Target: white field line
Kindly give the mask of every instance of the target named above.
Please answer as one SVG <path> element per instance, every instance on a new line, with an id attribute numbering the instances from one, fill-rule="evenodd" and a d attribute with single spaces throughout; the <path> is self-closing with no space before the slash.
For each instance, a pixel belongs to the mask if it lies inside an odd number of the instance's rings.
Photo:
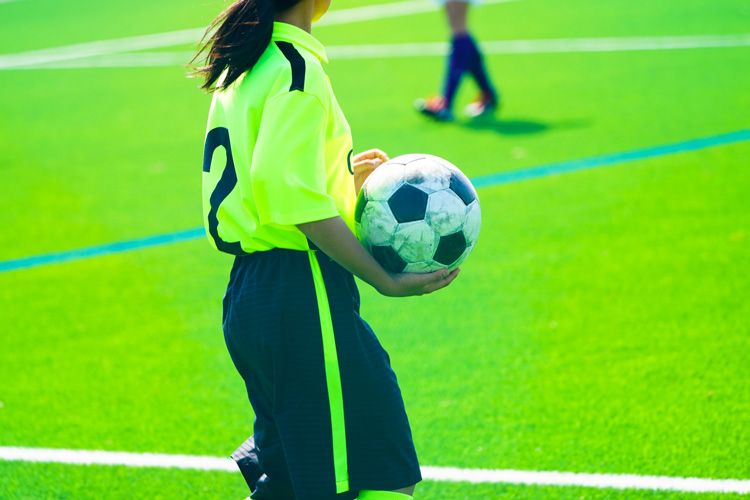
<path id="1" fill-rule="evenodd" d="M 544 471 L 492 470 L 425 466 L 421 470 L 425 480 L 480 483 L 502 483 L 528 485 L 567 486 L 598 488 L 665 490 L 683 492 L 750 493 L 750 480 L 732 479 L 717 479 L 619 474 L 597 474 Z M 72 464 L 79 465 L 102 465 L 136 467 L 172 468 L 210 471 L 237 472 L 235 464 L 228 458 L 205 456 L 57 449 L 9 447 L 0 447 L 0 460 L 11 461 Z"/>
<path id="2" fill-rule="evenodd" d="M 352 22 L 367 21 L 430 12 L 438 9 L 438 7 L 434 1 L 416 0 L 407 0 L 405 1 L 373 5 L 328 12 L 315 27 L 349 23 Z M 496 4 L 513 2 L 517 0 L 484 0 L 483 4 Z"/>
<path id="3" fill-rule="evenodd" d="M 18 68 L 128 52 L 197 43 L 203 35 L 205 28 L 195 28 L 169 32 L 90 42 L 12 54 L 0 55 L 0 69 Z M 317 26 L 327 26 L 395 17 L 432 11 L 438 8 L 436 4 L 430 0 L 408 0 L 396 2 L 330 11 Z M 490 4 L 506 3 L 517 0 L 485 0 Z"/>
<path id="4" fill-rule="evenodd" d="M 608 38 L 488 41 L 481 44 L 486 54 L 523 54 L 546 53 L 604 52 L 650 51 L 665 50 L 682 50 L 708 48 L 750 47 L 750 34 L 729 35 Z M 193 55 L 188 52 L 147 52 L 116 54 L 27 66 L 15 69 L 88 68 L 145 67 L 159 67 L 185 65 Z M 448 45 L 444 43 L 412 43 L 400 44 L 330 46 L 327 50 L 331 58 L 335 60 L 432 56 L 444 56 L 448 50 Z"/>
<path id="5" fill-rule="evenodd" d="M 557 39 L 505 40 L 481 42 L 483 52 L 491 54 L 523 54 L 546 53 L 649 51 L 685 49 L 739 47 L 750 46 L 750 33 L 746 34 L 681 36 Z M 446 43 L 412 43 L 408 44 L 333 46 L 328 49 L 331 58 L 346 59 L 389 57 L 407 57 L 445 55 L 449 49 Z"/>
<path id="6" fill-rule="evenodd" d="M 148 49 L 168 47 L 196 42 L 202 35 L 203 29 L 188 29 L 177 31 L 117 39 L 97 41 L 71 45 L 55 48 L 38 50 L 8 55 L 0 55 L 0 69 L 12 69 L 52 63 L 58 63 L 73 60 Z"/>

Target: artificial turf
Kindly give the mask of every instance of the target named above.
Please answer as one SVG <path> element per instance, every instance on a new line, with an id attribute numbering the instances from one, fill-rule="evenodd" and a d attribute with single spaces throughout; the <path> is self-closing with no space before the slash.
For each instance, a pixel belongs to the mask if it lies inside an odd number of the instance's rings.
<path id="1" fill-rule="evenodd" d="M 364 312 L 390 353 L 404 393 L 421 462 L 426 465 L 733 478 L 750 478 L 750 277 L 750 209 L 748 204 L 750 144 L 744 143 L 479 190 L 485 220 L 479 244 L 454 285 L 435 295 L 410 299 L 385 299 L 363 284 Z M 225 350 L 219 324 L 221 296 L 231 261 L 211 251 L 203 240 L 0 274 L 0 445 L 227 455 L 250 431 L 252 416 L 240 381 Z M 436 57 L 332 61 L 329 72 L 360 149 L 378 146 L 394 154 L 422 151 L 444 155 L 473 176 L 746 129 L 750 82 L 748 47 L 624 53 L 493 55 L 486 58 L 507 99 L 498 121 L 432 125 L 409 109 L 413 98 L 436 90 L 443 60 Z M 208 98 L 177 68 L 0 70 L 0 168 L 6 177 L 0 205 L 0 260 L 191 228 L 200 225 L 200 158 Z M 748 13 L 746 2 L 568 2 L 528 1 L 486 6 L 475 19 L 483 39 L 740 33 Z M 0 35 L 6 53 L 79 42 L 200 26 L 219 9 L 215 0 L 188 9 L 183 2 L 135 2 L 127 8 L 78 0 L 72 3 L 28 2 L 0 4 L 0 15 L 10 21 Z M 244 493 L 238 474 L 12 463 L 0 463 L 0 498 L 241 497 Z M 417 498 L 679 498 L 678 493 L 424 482 Z M 437 12 L 319 29 L 322 40 L 334 44 L 440 41 L 445 36 Z M 472 93 L 468 84 L 459 98 L 464 104 Z M 637 22 L 621 23 L 637 9 Z M 336 8 L 363 4 L 335 1 Z"/>

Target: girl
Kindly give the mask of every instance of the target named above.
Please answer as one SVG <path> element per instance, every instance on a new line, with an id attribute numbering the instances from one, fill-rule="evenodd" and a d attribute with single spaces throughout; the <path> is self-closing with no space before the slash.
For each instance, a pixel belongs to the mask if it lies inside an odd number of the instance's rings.
<path id="1" fill-rule="evenodd" d="M 431 274 L 389 274 L 366 252 L 352 232 L 356 192 L 369 173 L 389 158 L 379 149 L 352 156 L 352 135 L 322 66 L 328 61 L 324 47 L 310 34 L 311 23 L 325 14 L 331 0 L 238 0 L 210 26 L 205 67 L 198 69 L 205 79 L 204 88 L 214 93 L 209 115 L 203 162 L 204 221 L 212 246 L 235 257 L 223 303 L 223 332 L 231 358 L 244 380 L 255 415 L 254 444 L 245 451 L 254 472 L 246 475 L 255 499 L 408 499 L 421 477 L 401 394 L 387 354 L 366 322 L 359 316 L 359 297 L 353 274 L 390 297 L 426 294 L 451 284 L 458 272 L 439 271 Z"/>
<path id="2" fill-rule="evenodd" d="M 439 0 L 444 5 L 452 35 L 451 50 L 448 61 L 446 77 L 442 96 L 417 100 L 416 105 L 417 110 L 426 115 L 440 121 L 453 120 L 452 106 L 455 95 L 464 73 L 469 72 L 475 80 L 481 91 L 479 97 L 467 106 L 465 112 L 467 116 L 473 118 L 493 113 L 499 104 L 499 96 L 492 83 L 484 65 L 481 51 L 468 30 L 467 21 L 469 6 L 479 0 Z"/>

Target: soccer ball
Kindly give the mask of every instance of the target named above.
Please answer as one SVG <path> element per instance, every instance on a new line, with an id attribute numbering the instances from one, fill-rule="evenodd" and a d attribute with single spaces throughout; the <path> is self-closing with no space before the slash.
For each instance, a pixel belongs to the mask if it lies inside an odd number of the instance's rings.
<path id="1" fill-rule="evenodd" d="M 474 248 L 480 231 L 481 211 L 476 191 L 467 177 L 455 166 L 442 158 L 425 154 L 407 154 L 392 159 L 371 173 L 358 195 L 355 212 L 355 221 L 359 239 L 381 265 L 390 272 L 429 272 L 444 268 L 453 269 L 459 266 Z"/>

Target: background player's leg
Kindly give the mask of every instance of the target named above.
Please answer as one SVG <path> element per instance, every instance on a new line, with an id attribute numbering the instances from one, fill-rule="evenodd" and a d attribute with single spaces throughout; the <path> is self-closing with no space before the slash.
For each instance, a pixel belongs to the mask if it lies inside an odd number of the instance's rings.
<path id="1" fill-rule="evenodd" d="M 468 70 L 481 90 L 479 97 L 469 104 L 465 110 L 466 115 L 470 117 L 475 117 L 493 112 L 499 106 L 499 95 L 491 81 L 488 73 L 484 64 L 483 58 L 480 50 L 471 36 L 467 34 L 467 39 L 466 43 L 470 45 L 470 50 L 472 54 Z"/>
<path id="2" fill-rule="evenodd" d="M 474 56 L 473 45 L 467 30 L 467 23 L 468 3 L 448 1 L 445 7 L 452 36 L 451 47 L 443 95 L 447 109 L 451 109 L 458 88 L 463 75 L 466 71 L 471 69 L 470 63 Z"/>
<path id="3" fill-rule="evenodd" d="M 479 86 L 481 93 L 479 97 L 467 107 L 466 111 L 469 116 L 475 117 L 495 109 L 498 104 L 498 97 L 485 66 L 481 50 L 470 33 L 468 27 L 468 13 L 469 5 L 468 1 L 448 0 L 445 5 L 448 22 L 452 34 L 450 54 L 448 60 L 442 97 L 417 102 L 417 107 L 422 113 L 440 120 L 447 120 L 452 119 L 452 108 L 454 99 L 464 74 L 470 73 Z"/>
<path id="4" fill-rule="evenodd" d="M 467 52 L 470 54 L 468 58 L 468 70 L 474 78 L 482 92 L 493 97 L 496 93 L 486 69 L 481 51 L 474 38 L 468 33 L 466 33 Z"/>
<path id="5" fill-rule="evenodd" d="M 453 51 L 460 50 L 466 69 L 472 76 L 481 90 L 480 96 L 466 108 L 467 115 L 474 117 L 492 111 L 497 107 L 499 99 L 498 94 L 491 80 L 486 68 L 481 50 L 468 29 L 468 3 L 449 2 L 446 6 L 449 17 L 449 23 L 454 34 Z"/>
<path id="6" fill-rule="evenodd" d="M 467 33 L 466 23 L 468 8 L 468 3 L 459 1 L 447 1 L 445 5 L 446 13 L 452 36 L 450 53 L 448 58 L 442 97 L 417 101 L 417 109 L 424 114 L 439 120 L 452 120 L 452 104 L 464 73 L 469 69 L 468 64 L 471 53 L 471 46 L 466 43 L 465 37 Z"/>
<path id="7" fill-rule="evenodd" d="M 445 4 L 445 9 L 447 14 L 449 26 L 453 36 L 468 32 L 467 23 L 468 11 L 469 3 L 466 1 L 454 1 L 448 0 Z"/>

